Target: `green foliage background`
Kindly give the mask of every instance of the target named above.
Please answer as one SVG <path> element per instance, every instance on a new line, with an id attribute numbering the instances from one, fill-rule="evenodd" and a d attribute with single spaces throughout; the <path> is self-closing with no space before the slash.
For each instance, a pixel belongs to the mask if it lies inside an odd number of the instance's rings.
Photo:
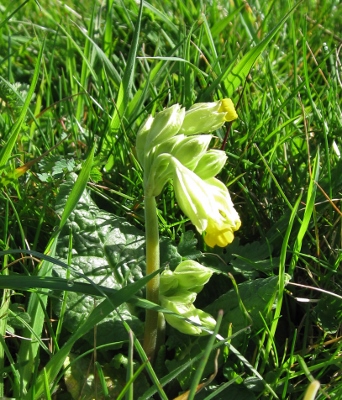
<path id="1" fill-rule="evenodd" d="M 0 312 L 0 396 L 30 399 L 174 398 L 183 391 L 191 390 L 190 398 L 201 379 L 208 383 L 195 399 L 254 398 L 302 399 L 309 382 L 317 378 L 321 383 L 318 399 L 341 397 L 341 258 L 342 123 L 341 100 L 341 3 L 335 0 L 304 0 L 286 17 L 296 2 L 222 1 L 144 1 L 140 14 L 139 3 L 130 0 L 94 2 L 34 0 L 0 4 L 0 233 L 2 302 Z M 225 149 L 229 160 L 220 178 L 228 186 L 243 223 L 232 245 L 225 249 L 208 249 L 177 206 L 171 183 L 157 199 L 162 243 L 162 266 L 174 268 L 182 258 L 196 259 L 216 272 L 197 300 L 196 306 L 214 314 L 222 309 L 224 313 L 219 335 L 230 340 L 213 345 L 208 338 L 187 337 L 168 327 L 165 346 L 153 368 L 149 365 L 139 343 L 143 329 L 144 308 L 152 306 L 144 301 L 144 222 L 142 172 L 135 156 L 135 133 L 145 118 L 177 102 L 187 107 L 198 101 L 211 101 L 230 96 L 236 105 L 240 119 L 216 132 L 212 147 Z M 216 375 L 208 382 L 215 369 L 215 347 L 221 347 Z M 197 375 L 198 365 L 205 365 L 202 377 Z M 274 36 L 263 43 L 273 29 Z M 206 348 L 213 351 L 206 359 Z"/>

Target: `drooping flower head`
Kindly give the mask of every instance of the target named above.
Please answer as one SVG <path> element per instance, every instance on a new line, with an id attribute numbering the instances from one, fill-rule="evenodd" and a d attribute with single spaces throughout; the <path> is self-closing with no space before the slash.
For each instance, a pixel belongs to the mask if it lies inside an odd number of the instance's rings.
<path id="1" fill-rule="evenodd" d="M 224 248 L 234 240 L 234 232 L 240 228 L 241 222 L 238 214 L 235 209 L 227 188 L 224 184 L 214 177 L 210 177 L 207 179 L 202 179 L 194 172 L 182 166 L 176 159 L 171 160 L 175 164 L 173 182 L 177 200 L 182 210 L 190 219 L 200 233 L 205 232 L 204 241 L 211 247 L 217 245 Z"/>
<path id="2" fill-rule="evenodd" d="M 217 245 L 223 247 L 232 242 L 234 237 L 234 232 L 239 229 L 241 223 L 226 186 L 215 178 L 224 166 L 226 159 L 226 154 L 220 150 L 207 150 L 212 136 L 207 134 L 219 128 L 227 121 L 232 121 L 238 117 L 231 99 L 224 99 L 220 101 L 208 103 L 196 103 L 186 111 L 177 104 L 157 114 L 155 118 L 149 117 L 139 130 L 136 141 L 137 156 L 144 169 L 144 180 L 145 196 L 158 196 L 168 180 L 172 179 L 178 204 L 182 210 L 190 219 L 200 233 L 204 233 L 204 241 L 211 247 Z"/>

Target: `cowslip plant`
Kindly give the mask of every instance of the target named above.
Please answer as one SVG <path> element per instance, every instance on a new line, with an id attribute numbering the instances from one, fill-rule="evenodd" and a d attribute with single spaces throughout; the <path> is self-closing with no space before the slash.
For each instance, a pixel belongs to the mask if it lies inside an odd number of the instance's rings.
<path id="1" fill-rule="evenodd" d="M 208 149 L 212 137 L 209 133 L 219 128 L 226 122 L 233 121 L 238 117 L 231 99 L 224 99 L 216 102 L 194 104 L 188 111 L 176 104 L 158 113 L 155 117 L 149 116 L 138 131 L 136 141 L 137 157 L 144 170 L 144 187 L 146 253 L 146 273 L 150 274 L 159 268 L 159 237 L 157 211 L 155 197 L 159 195 L 167 181 L 172 180 L 178 204 L 194 225 L 199 233 L 203 233 L 206 244 L 211 247 L 218 246 L 225 247 L 233 241 L 235 231 L 239 229 L 241 223 L 226 186 L 215 177 L 222 169 L 226 161 L 226 154 L 221 150 Z M 196 296 L 197 290 L 182 287 L 180 273 L 196 282 L 193 286 L 200 290 L 203 273 L 210 275 L 206 268 L 193 263 L 181 264 L 171 276 L 166 273 L 162 275 L 162 292 L 160 297 L 160 277 L 156 276 L 147 283 L 146 294 L 147 300 L 158 303 L 177 314 L 181 314 L 195 322 L 195 326 L 174 316 L 167 315 L 166 320 L 176 328 L 185 333 L 194 334 L 203 334 L 202 326 L 210 330 L 215 324 L 215 320 L 209 315 L 193 306 Z M 159 340 L 158 336 L 163 329 L 164 321 L 162 314 L 149 310 L 146 312 L 144 347 L 147 355 L 152 359 Z M 175 286 L 169 293 L 165 282 L 171 277 Z"/>

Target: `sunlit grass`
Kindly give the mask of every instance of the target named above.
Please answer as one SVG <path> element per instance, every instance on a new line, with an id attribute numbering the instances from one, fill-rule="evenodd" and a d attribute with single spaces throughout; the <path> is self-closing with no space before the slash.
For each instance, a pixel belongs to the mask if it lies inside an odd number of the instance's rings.
<path id="1" fill-rule="evenodd" d="M 203 308 L 210 307 L 216 298 L 229 292 L 234 286 L 226 273 L 231 272 L 238 284 L 279 275 L 276 309 L 270 304 L 262 317 L 263 324 L 249 333 L 241 333 L 231 341 L 233 348 L 223 347 L 216 376 L 197 398 L 220 398 L 223 384 L 237 397 L 300 399 L 311 381 L 318 380 L 322 384 L 315 398 L 338 398 L 342 391 L 340 372 L 342 356 L 339 336 L 341 320 L 341 196 L 342 186 L 341 137 L 342 123 L 341 100 L 341 4 L 334 0 L 302 2 L 261 54 L 244 82 L 233 91 L 228 76 L 233 67 L 279 23 L 295 2 L 202 2 L 184 1 L 144 2 L 141 19 L 140 35 L 136 36 L 139 4 L 131 0 L 106 3 L 44 2 L 24 2 L 21 8 L 14 2 L 1 6 L 0 61 L 0 186 L 0 250 L 10 252 L 1 256 L 3 290 L 0 317 L 0 396 L 34 399 L 32 383 L 37 378 L 39 389 L 48 398 L 80 398 L 81 392 L 72 394 L 63 378 L 63 360 L 70 350 L 85 356 L 96 347 L 96 326 L 101 319 L 86 320 L 72 341 L 65 323 L 57 325 L 53 303 L 61 294 L 73 290 L 73 280 L 46 281 L 32 288 L 29 278 L 55 276 L 48 256 L 62 255 L 59 244 L 51 245 L 58 229 L 72 213 L 74 204 L 61 213 L 68 197 L 60 190 L 86 168 L 90 178 L 87 187 L 104 218 L 120 217 L 142 232 L 144 227 L 142 172 L 135 155 L 135 134 L 145 118 L 177 102 L 188 107 L 196 101 L 212 101 L 229 95 L 237 106 L 239 120 L 215 133 L 212 146 L 225 149 L 229 160 L 220 177 L 228 186 L 243 223 L 234 243 L 224 250 L 206 248 L 204 242 L 178 208 L 171 183 L 157 199 L 158 215 L 165 250 L 163 263 L 174 267 L 176 248 L 182 257 L 198 257 L 209 266 L 225 273 L 214 277 L 198 300 Z M 206 342 L 190 339 L 168 329 L 166 352 L 153 368 L 147 363 L 135 337 L 127 336 L 125 343 L 115 344 L 115 337 L 108 337 L 109 350 L 99 346 L 88 361 L 96 383 L 85 396 L 121 396 L 136 398 L 136 393 L 154 393 L 159 381 L 172 383 L 158 393 L 161 398 L 172 398 L 189 389 L 182 380 L 191 379 L 191 373 L 175 370 L 183 364 L 191 371 L 186 349 L 195 349 L 199 359 L 204 353 Z M 73 266 L 78 237 L 74 232 L 67 246 L 65 265 Z M 51 149 L 50 153 L 31 165 L 27 172 L 18 178 L 15 170 Z M 34 338 L 36 333 L 38 356 L 30 359 L 31 344 L 22 340 L 21 336 Z M 113 392 L 106 393 L 105 377 L 110 388 L 112 376 L 109 371 L 116 371 L 120 376 Z M 81 339 L 86 326 L 94 331 L 93 346 Z M 109 296 L 100 307 L 94 299 L 94 309 L 110 308 L 111 292 L 98 293 Z M 216 368 L 209 366 L 202 377 L 208 379 Z M 65 294 L 64 306 L 61 321 L 69 304 Z M 142 372 L 148 368 L 149 382 Z M 96 278 L 90 272 L 88 284 Z M 77 203 L 77 193 L 69 198 Z M 95 156 L 89 165 L 92 148 Z"/>

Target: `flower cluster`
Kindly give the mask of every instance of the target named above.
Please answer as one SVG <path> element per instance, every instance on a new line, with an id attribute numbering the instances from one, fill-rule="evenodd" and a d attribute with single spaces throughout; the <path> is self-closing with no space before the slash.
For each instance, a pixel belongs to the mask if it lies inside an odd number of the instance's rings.
<path id="1" fill-rule="evenodd" d="M 216 323 L 215 319 L 209 314 L 197 308 L 193 305 L 197 295 L 208 281 L 212 275 L 212 271 L 208 268 L 192 260 L 182 261 L 176 268 L 175 271 L 167 270 L 162 273 L 160 279 L 160 303 L 162 307 L 185 318 L 180 318 L 174 315 L 166 313 L 164 315 L 167 322 L 182 333 L 194 335 L 204 335 L 208 333 L 207 330 L 213 330 Z"/>
<path id="2" fill-rule="evenodd" d="M 234 240 L 234 231 L 238 230 L 241 224 L 239 216 L 235 209 L 229 193 L 227 187 L 215 177 L 222 169 L 226 161 L 226 154 L 219 150 L 207 150 L 212 137 L 208 133 L 221 127 L 225 122 L 234 120 L 238 117 L 231 99 L 224 99 L 216 102 L 195 104 L 187 111 L 178 104 L 172 106 L 157 114 L 155 118 L 150 116 L 141 127 L 137 135 L 136 144 L 137 156 L 144 169 L 144 184 L 145 196 L 158 196 L 168 180 L 172 179 L 177 200 L 181 209 L 190 219 L 200 233 L 204 233 L 204 239 L 208 246 L 212 247 L 216 245 L 224 247 Z"/>

